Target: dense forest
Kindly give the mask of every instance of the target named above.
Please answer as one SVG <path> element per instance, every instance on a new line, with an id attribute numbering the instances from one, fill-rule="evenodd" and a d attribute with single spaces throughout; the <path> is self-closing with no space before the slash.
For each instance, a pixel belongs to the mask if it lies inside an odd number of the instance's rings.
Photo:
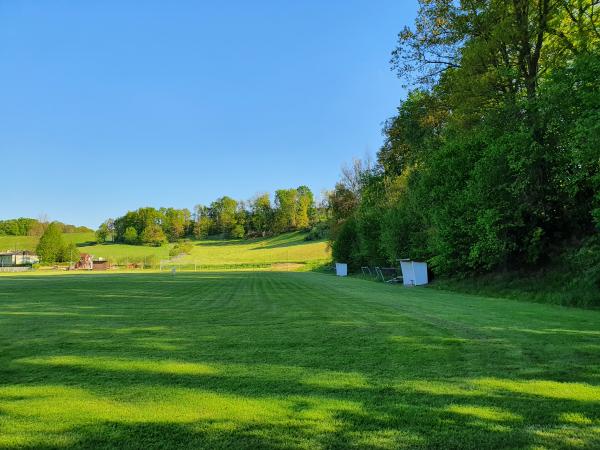
<path id="1" fill-rule="evenodd" d="M 330 196 L 333 256 L 352 265 L 383 264 L 405 257 L 427 260 L 435 274 L 457 276 L 503 270 L 537 268 L 568 249 L 588 255 L 586 264 L 596 264 L 595 286 L 600 288 L 600 266 L 597 235 L 600 224 L 600 33 L 598 18 L 600 2 L 588 0 L 538 0 L 484 1 L 422 0 L 414 26 L 401 31 L 390 64 L 411 91 L 382 129 L 386 139 L 374 162 L 357 161 L 344 175 Z"/>
<path id="2" fill-rule="evenodd" d="M 276 190 L 272 206 L 269 193 L 260 194 L 248 201 L 238 201 L 225 195 L 208 205 L 197 205 L 192 212 L 187 209 L 163 208 L 158 209 L 150 207 L 140 208 L 115 219 L 109 219 L 102 224 L 96 233 L 99 243 L 109 240 L 136 245 L 161 245 L 167 242 L 174 242 L 184 238 L 205 238 L 209 236 L 219 236 L 227 238 L 235 238 L 263 236 L 298 230 L 307 230 L 323 220 L 327 209 L 323 206 L 316 207 L 313 194 L 307 186 L 301 186 L 297 188 Z"/>

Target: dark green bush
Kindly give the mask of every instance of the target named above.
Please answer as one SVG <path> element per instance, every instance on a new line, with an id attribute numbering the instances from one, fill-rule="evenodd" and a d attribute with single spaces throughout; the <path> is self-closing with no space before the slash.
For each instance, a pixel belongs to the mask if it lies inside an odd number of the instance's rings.
<path id="1" fill-rule="evenodd" d="M 356 219 L 352 217 L 345 221 L 338 231 L 337 239 L 332 243 L 332 253 L 334 261 L 349 264 L 349 267 L 353 269 L 357 268 L 361 264 L 358 232 Z"/>
<path id="2" fill-rule="evenodd" d="M 313 226 L 305 237 L 305 241 L 311 241 L 322 240 L 328 238 L 330 229 L 328 222 L 319 222 Z"/>

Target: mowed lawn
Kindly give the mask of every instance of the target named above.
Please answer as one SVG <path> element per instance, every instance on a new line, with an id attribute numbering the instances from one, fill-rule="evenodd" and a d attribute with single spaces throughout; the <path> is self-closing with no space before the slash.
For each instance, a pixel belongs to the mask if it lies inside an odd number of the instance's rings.
<path id="1" fill-rule="evenodd" d="M 407 288 L 313 273 L 233 272 L 203 273 L 0 277 L 0 447 L 49 448 L 432 448 L 600 448 L 600 312 L 462 295 L 423 288 Z"/>

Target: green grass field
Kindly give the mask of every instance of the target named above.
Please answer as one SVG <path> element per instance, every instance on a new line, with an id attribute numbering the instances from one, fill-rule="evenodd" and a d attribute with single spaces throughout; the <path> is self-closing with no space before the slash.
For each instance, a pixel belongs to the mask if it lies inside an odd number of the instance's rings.
<path id="1" fill-rule="evenodd" d="M 456 294 L 425 288 L 407 288 L 313 273 L 251 272 L 247 273 L 115 274 L 0 277 L 0 448 L 351 448 L 529 448 L 600 448 L 600 312 Z"/>
<path id="2" fill-rule="evenodd" d="M 11 250 L 28 250 L 32 251 L 36 248 L 39 238 L 36 236 L 8 236 L 0 235 L 0 251 Z M 62 235 L 66 242 L 73 242 L 77 244 L 82 244 L 88 242 L 92 242 L 96 239 L 94 233 L 66 233 Z"/>
<path id="3" fill-rule="evenodd" d="M 191 254 L 177 260 L 182 263 L 197 263 L 204 266 L 240 265 L 249 264 L 270 264 L 288 262 L 303 263 L 311 261 L 324 261 L 331 257 L 325 241 L 308 242 L 304 241 L 305 233 L 295 232 L 267 238 L 239 240 L 207 240 L 193 241 L 194 246 Z M 160 259 L 169 259 L 169 249 L 173 244 L 156 247 L 116 244 L 95 245 L 95 233 L 73 233 L 63 235 L 66 241 L 77 243 L 82 253 L 89 253 L 97 257 L 101 257 L 114 261 L 121 261 L 127 259 L 131 261 L 141 260 L 145 257 L 154 257 L 156 264 Z M 0 250 L 14 249 L 29 250 L 35 249 L 38 238 L 29 236 L 22 237 L 8 236 L 0 236 Z"/>

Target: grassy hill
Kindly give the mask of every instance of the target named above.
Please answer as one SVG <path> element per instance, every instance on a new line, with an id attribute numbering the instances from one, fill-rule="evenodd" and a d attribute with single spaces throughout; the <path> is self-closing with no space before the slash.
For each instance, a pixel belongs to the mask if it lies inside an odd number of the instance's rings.
<path id="1" fill-rule="evenodd" d="M 330 255 L 325 241 L 308 242 L 304 240 L 305 233 L 295 232 L 273 237 L 239 241 L 231 240 L 206 240 L 196 242 L 191 254 L 184 257 L 181 261 L 195 261 L 205 264 L 217 264 L 252 263 L 303 262 L 328 259 Z"/>
<path id="2" fill-rule="evenodd" d="M 305 233 L 299 232 L 293 232 L 273 237 L 241 240 L 231 240 L 213 239 L 193 241 L 193 248 L 191 254 L 178 258 L 177 261 L 183 263 L 195 263 L 206 266 L 257 264 L 273 264 L 289 262 L 296 263 L 303 263 L 330 259 L 330 253 L 325 241 L 304 241 Z M 145 259 L 157 261 L 169 258 L 169 251 L 173 244 L 157 247 L 138 246 L 122 244 L 96 244 L 94 233 L 72 233 L 63 235 L 66 241 L 77 243 L 82 253 L 89 253 L 97 257 L 101 257 L 118 262 L 126 260 L 132 262 Z M 37 243 L 38 238 L 29 236 L 24 237 L 6 236 L 0 236 L 0 250 L 13 249 L 34 250 Z"/>
<path id="3" fill-rule="evenodd" d="M 0 251 L 13 250 L 35 250 L 39 239 L 37 236 L 0 236 Z M 62 235 L 66 242 L 73 242 L 77 244 L 82 245 L 86 243 L 95 241 L 95 233 L 91 232 L 85 233 L 66 233 Z"/>
<path id="4" fill-rule="evenodd" d="M 471 277 L 438 279 L 432 286 L 450 290 L 481 295 L 510 298 L 546 303 L 593 308 L 600 308 L 600 237 L 596 236 L 579 242 L 562 245 L 559 252 L 548 256 L 544 264 L 526 270 L 498 271 Z"/>

